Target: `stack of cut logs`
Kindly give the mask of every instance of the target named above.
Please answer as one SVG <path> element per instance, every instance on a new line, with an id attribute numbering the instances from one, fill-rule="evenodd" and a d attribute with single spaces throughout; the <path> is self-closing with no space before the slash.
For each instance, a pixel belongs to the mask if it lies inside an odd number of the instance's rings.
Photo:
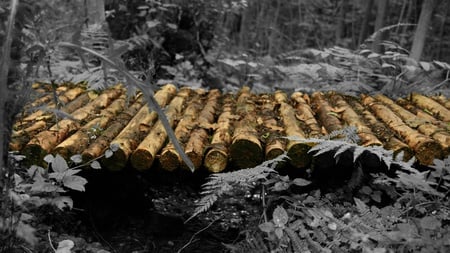
<path id="1" fill-rule="evenodd" d="M 428 97 L 418 94 L 394 101 L 383 95 L 352 97 L 333 92 L 306 94 L 297 91 L 289 95 L 279 90 L 271 94 L 253 94 L 248 87 L 244 87 L 236 94 L 223 94 L 218 90 L 210 90 L 183 88 L 178 89 L 169 83 L 157 91 L 155 98 L 164 111 L 186 153 L 197 169 L 206 169 L 212 172 L 220 172 L 226 169 L 238 169 L 252 167 L 286 152 L 291 159 L 284 165 L 296 168 L 305 168 L 309 166 L 312 158 L 308 151 L 312 145 L 284 138 L 290 136 L 302 138 L 319 137 L 348 126 L 355 126 L 363 146 L 380 145 L 397 153 L 402 151 L 406 160 L 414 156 L 423 165 L 432 164 L 433 159 L 446 157 L 450 151 L 450 100 L 441 96 Z M 141 171 L 150 169 L 157 160 L 159 166 L 168 171 L 186 168 L 175 148 L 167 139 L 167 135 L 155 112 L 148 108 L 142 96 L 127 97 L 125 89 L 120 84 L 96 94 L 75 86 L 61 86 L 50 92 L 42 85 L 35 89 L 40 96 L 27 105 L 15 124 L 10 149 L 22 152 L 31 163 L 39 163 L 47 153 L 58 153 L 67 158 L 75 154 L 81 154 L 84 161 L 90 161 L 103 155 L 112 143 L 119 148 L 111 157 L 100 159 L 102 167 L 118 171 L 129 165 Z M 55 113 L 48 110 L 32 110 L 44 106 L 65 112 L 65 117 L 58 118 Z"/>

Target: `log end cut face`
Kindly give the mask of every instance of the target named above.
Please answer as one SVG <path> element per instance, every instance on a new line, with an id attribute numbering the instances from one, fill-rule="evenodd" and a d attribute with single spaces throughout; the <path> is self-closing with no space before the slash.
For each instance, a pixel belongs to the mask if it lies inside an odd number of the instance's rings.
<path id="1" fill-rule="evenodd" d="M 247 139 L 239 139 L 232 143 L 230 150 L 231 156 L 232 161 L 239 169 L 250 168 L 254 167 L 263 162 L 263 154 L 261 146 L 259 144 Z"/>

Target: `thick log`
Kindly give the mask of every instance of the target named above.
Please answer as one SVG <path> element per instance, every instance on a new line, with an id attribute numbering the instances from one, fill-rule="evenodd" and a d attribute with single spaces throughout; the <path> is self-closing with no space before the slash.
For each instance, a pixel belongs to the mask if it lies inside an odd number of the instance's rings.
<path id="1" fill-rule="evenodd" d="M 279 110 L 280 115 L 283 121 L 285 132 L 288 137 L 294 137 L 302 139 L 308 138 L 298 124 L 295 114 L 295 110 L 288 102 L 288 98 L 285 92 L 279 91 L 275 91 L 275 98 L 276 102 L 280 105 Z M 289 162 L 293 167 L 298 168 L 304 168 L 310 165 L 311 161 L 311 157 L 308 153 L 309 149 L 311 148 L 312 144 L 304 143 L 297 141 L 290 139 L 286 147 L 287 153 L 290 159 Z"/>
<path id="2" fill-rule="evenodd" d="M 380 101 L 386 105 L 399 116 L 409 126 L 414 129 L 416 129 L 420 132 L 432 138 L 438 142 L 441 146 L 444 153 L 443 152 L 444 157 L 450 153 L 450 135 L 446 130 L 435 125 L 431 123 L 427 120 L 419 117 L 409 111 L 398 105 L 394 101 L 383 95 L 379 94 L 373 97 Z"/>
<path id="3" fill-rule="evenodd" d="M 49 130 L 41 132 L 28 142 L 24 149 L 24 153 L 27 155 L 31 162 L 40 163 L 42 158 L 53 150 L 53 148 L 74 132 L 78 130 L 84 121 L 88 121 L 98 113 L 102 109 L 108 106 L 110 103 L 124 92 L 124 90 L 116 85 L 114 88 L 109 89 L 85 106 L 72 113 L 72 116 L 76 121 L 67 118 L 60 121 L 56 124 L 52 126 Z"/>
<path id="4" fill-rule="evenodd" d="M 393 130 L 393 132 L 403 139 L 414 151 L 417 158 L 421 164 L 426 165 L 432 164 L 433 160 L 436 158 L 442 158 L 442 150 L 441 145 L 430 137 L 420 133 L 417 131 L 411 128 L 398 116 L 393 112 L 388 107 L 377 101 L 373 98 L 369 96 L 362 95 L 362 100 L 363 104 L 369 107 L 373 110 L 376 115 L 380 119 Z"/>
<path id="5" fill-rule="evenodd" d="M 229 156 L 228 154 L 231 141 L 231 134 L 233 122 L 236 118 L 233 114 L 233 110 L 235 102 L 231 95 L 227 95 L 224 99 L 222 107 L 222 112 L 219 117 L 217 122 L 217 126 L 213 135 L 212 138 L 209 150 L 206 153 L 204 160 L 204 165 L 209 171 L 213 173 L 217 173 L 222 171 L 226 169 L 228 162 Z"/>
<path id="6" fill-rule="evenodd" d="M 191 136 L 186 144 L 185 150 L 186 154 L 192 161 L 196 169 L 200 168 L 202 164 L 204 152 L 206 147 L 209 143 L 209 130 L 214 122 L 219 103 L 219 99 L 221 95 L 220 91 L 216 89 L 209 91 L 206 103 L 204 107 L 201 111 L 198 118 L 198 127 L 191 132 Z M 183 164 L 182 168 L 188 169 L 188 167 Z"/>
<path id="7" fill-rule="evenodd" d="M 347 101 L 352 107 L 355 111 L 363 117 L 365 122 L 371 127 L 372 131 L 383 144 L 383 147 L 388 150 L 392 150 L 395 156 L 402 152 L 404 160 L 407 161 L 411 159 L 414 155 L 413 150 L 406 144 L 397 138 L 390 128 L 389 128 L 383 123 L 378 120 L 372 112 L 367 109 L 360 103 L 355 99 L 347 99 Z"/>
<path id="8" fill-rule="evenodd" d="M 250 87 L 244 86 L 240 90 L 236 105 L 236 115 L 238 115 L 240 119 L 236 121 L 235 120 L 234 131 L 232 138 L 232 143 L 230 147 L 230 154 L 232 162 L 240 169 L 249 168 L 253 167 L 259 164 L 263 161 L 263 148 L 259 139 L 259 135 L 257 129 L 258 124 L 257 121 L 257 109 L 254 98 L 250 92 Z"/>
<path id="9" fill-rule="evenodd" d="M 348 126 L 353 126 L 357 129 L 357 133 L 361 141 L 361 145 L 366 146 L 377 145 L 381 146 L 382 145 L 381 141 L 377 138 L 369 127 L 365 124 L 361 118 L 344 99 L 342 96 L 335 93 L 330 93 L 330 99 L 335 106 L 337 107 L 337 111 L 339 111 L 342 118 Z"/>
<path id="10" fill-rule="evenodd" d="M 167 138 L 167 134 L 163 124 L 159 119 L 153 127 L 149 133 L 133 152 L 130 159 L 132 166 L 139 171 L 143 171 L 149 169 L 152 165 L 156 156 L 161 149 L 165 143 Z M 185 88 L 180 90 L 178 94 L 174 98 L 166 109 L 165 113 L 169 123 L 173 128 L 175 120 L 182 112 L 184 103 L 186 99 L 190 96 L 191 90 Z"/>
<path id="11" fill-rule="evenodd" d="M 102 159 L 103 164 L 109 169 L 115 171 L 120 170 L 125 167 L 129 158 L 140 142 L 148 133 L 157 117 L 157 113 L 149 110 L 148 106 L 143 106 L 139 111 L 122 130 L 109 144 L 118 146 L 118 150 L 109 158 Z M 176 95 L 177 90 L 175 86 L 171 84 L 169 84 L 162 87 L 155 95 L 155 99 L 162 108 Z"/>
<path id="12" fill-rule="evenodd" d="M 175 130 L 175 134 L 176 138 L 180 141 L 180 145 L 184 146 L 187 142 L 189 138 L 192 129 L 196 127 L 198 123 L 198 115 L 202 106 L 202 97 L 205 93 L 204 89 L 199 89 L 195 91 L 195 94 L 189 100 L 187 107 Z M 162 150 L 159 158 L 162 168 L 168 171 L 173 171 L 181 166 L 182 160 L 180 154 L 176 150 L 173 143 L 169 142 Z"/>
<path id="13" fill-rule="evenodd" d="M 126 103 L 126 95 L 122 95 L 122 96 L 115 100 L 107 107 L 100 112 L 97 118 L 93 119 L 80 128 L 77 132 L 72 135 L 55 147 L 54 153 L 58 153 L 67 159 L 71 156 L 76 154 L 80 154 L 87 148 L 91 141 L 93 137 L 97 135 L 97 133 L 93 133 L 93 131 L 101 131 L 106 128 L 109 123 L 123 110 Z"/>
<path id="14" fill-rule="evenodd" d="M 412 93 L 409 99 L 418 106 L 426 111 L 430 111 L 435 116 L 439 119 L 444 121 L 446 122 L 450 122 L 450 110 L 445 107 L 434 100 L 423 95 L 415 93 Z"/>
<path id="15" fill-rule="evenodd" d="M 339 118 L 339 114 L 335 112 L 335 110 L 330 106 L 323 93 L 319 92 L 314 92 L 312 95 L 312 100 L 311 102 L 313 111 L 318 115 L 319 122 L 324 126 L 327 132 L 330 133 L 337 130 L 341 130 L 343 127 L 341 123 Z"/>
<path id="16" fill-rule="evenodd" d="M 321 128 L 314 116 L 314 113 L 310 106 L 308 102 L 310 98 L 300 92 L 295 92 L 290 96 L 293 101 L 294 108 L 296 109 L 296 118 L 306 124 L 307 128 L 305 131 L 307 136 L 311 138 L 316 138 L 321 136 Z"/>

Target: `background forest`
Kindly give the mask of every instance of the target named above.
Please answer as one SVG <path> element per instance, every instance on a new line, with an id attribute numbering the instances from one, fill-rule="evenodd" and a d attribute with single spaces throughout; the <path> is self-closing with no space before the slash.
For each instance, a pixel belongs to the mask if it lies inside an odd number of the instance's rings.
<path id="1" fill-rule="evenodd" d="M 50 203 L 61 209 L 74 204 L 60 194 L 65 190 L 84 190 L 85 180 L 76 177 L 77 170 L 69 169 L 66 162 L 53 158 L 46 162 L 62 169 L 46 182 L 46 191 L 35 187 L 31 204 L 22 198 L 25 190 L 17 188 L 18 174 L 25 177 L 28 172 L 20 171 L 19 160 L 25 158 L 8 153 L 15 117 L 32 98 L 32 83 L 48 83 L 55 87 L 65 83 L 85 85 L 91 90 L 100 91 L 121 81 L 126 85 L 129 95 L 146 86 L 130 85 L 144 79 L 152 91 L 167 83 L 196 88 L 217 88 L 224 92 L 236 92 L 245 84 L 256 93 L 268 93 L 278 90 L 307 92 L 333 90 L 349 95 L 383 93 L 394 99 L 415 92 L 450 96 L 450 0 L 249 0 L 48 0 L 0 0 L 0 128 L 0 187 L 2 191 L 0 198 L 0 243 L 0 252 L 43 252 L 47 250 L 58 253 L 71 252 L 73 241 L 83 244 L 73 239 L 66 241 L 64 236 L 51 234 L 59 240 L 52 241 L 43 224 L 44 205 Z M 227 240 L 226 248 L 232 252 L 247 252 L 276 249 L 282 252 L 311 249 L 314 253 L 323 251 L 386 252 L 415 250 L 444 252 L 449 248 L 448 205 L 450 164 L 447 160 L 434 163 L 433 179 L 440 180 L 432 189 L 418 178 L 397 180 L 380 177 L 380 181 L 401 185 L 400 189 L 383 189 L 370 185 L 360 191 L 367 201 L 355 199 L 352 208 L 340 204 L 339 194 L 319 199 L 319 194 L 299 197 L 305 203 L 299 210 L 283 192 L 292 185 L 304 186 L 304 182 L 279 177 L 270 181 L 270 187 L 278 189 L 276 195 L 286 201 L 284 206 L 270 209 L 274 217 L 257 226 L 259 221 L 253 220 L 254 228 L 265 233 L 264 242 L 260 234 L 246 234 L 247 244 Z M 304 231 L 299 232 L 306 243 L 291 234 L 294 222 L 299 230 L 304 217 L 314 221 L 313 236 Z M 90 243 L 76 252 L 103 252 L 115 247 Z M 389 209 L 370 207 L 367 203 L 379 199 L 382 193 L 390 198 Z M 62 173 L 73 173 L 75 183 L 57 181 Z M 64 215 L 52 209 L 52 219 L 69 223 Z M 343 217 L 337 218 L 320 208 L 329 205 Z M 366 228 L 382 230 L 376 236 L 380 244 L 376 244 Z M 327 237 L 340 242 L 339 246 L 329 244 L 325 246 Z M 207 202 L 201 211 L 211 207 L 222 192 L 212 201 Z M 379 228 L 370 222 L 376 219 L 383 221 Z M 351 211 L 359 213 L 351 219 L 345 215 Z M 421 194 L 409 190 L 411 185 L 420 189 Z M 334 226 L 344 228 L 336 234 Z M 394 232 L 392 224 L 400 224 Z M 35 214 L 39 219 L 32 218 L 29 213 Z M 179 253 L 184 248 L 178 243 Z M 91 53 L 81 48 L 93 49 Z M 292 222 L 293 215 L 299 219 Z M 352 236 L 342 238 L 347 233 Z"/>

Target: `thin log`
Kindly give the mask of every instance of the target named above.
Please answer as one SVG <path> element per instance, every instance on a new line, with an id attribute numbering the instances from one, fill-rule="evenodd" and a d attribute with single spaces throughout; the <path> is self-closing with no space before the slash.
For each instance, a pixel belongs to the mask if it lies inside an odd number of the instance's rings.
<path id="1" fill-rule="evenodd" d="M 116 87 L 109 89 L 85 106 L 72 113 L 72 117 L 77 121 L 67 118 L 62 120 L 45 131 L 41 132 L 28 142 L 24 149 L 24 153 L 30 158 L 30 162 L 34 162 L 39 164 L 44 156 L 52 151 L 54 147 L 80 128 L 84 121 L 89 120 L 102 109 L 106 107 L 124 91 L 123 89 L 116 86 Z"/>
<path id="2" fill-rule="evenodd" d="M 130 159 L 132 166 L 136 169 L 140 171 L 148 170 L 152 165 L 156 156 L 166 142 L 167 136 L 164 126 L 160 120 L 158 120 L 153 127 L 149 133 L 133 152 Z M 191 90 L 185 88 L 180 90 L 178 94 L 175 97 L 170 103 L 165 112 L 169 123 L 173 128 L 175 120 L 181 114 L 185 100 L 190 96 Z"/>
<path id="3" fill-rule="evenodd" d="M 184 146 L 187 142 L 189 138 L 192 129 L 194 129 L 198 123 L 198 115 L 202 106 L 202 97 L 200 97 L 206 93 L 203 89 L 197 89 L 195 95 L 190 98 L 186 109 L 182 117 L 177 125 L 175 130 L 175 134 L 176 138 L 180 141 L 180 145 Z M 170 141 L 163 149 L 160 155 L 159 160 L 161 164 L 162 168 L 168 171 L 173 171 L 181 166 L 182 160 L 180 154 L 176 150 L 173 144 Z"/>
<path id="4" fill-rule="evenodd" d="M 261 106 L 260 115 L 257 120 L 262 122 L 260 131 L 262 140 L 265 144 L 265 156 L 266 160 L 270 160 L 275 158 L 284 153 L 286 149 L 287 140 L 281 136 L 285 135 L 284 129 L 281 122 L 277 119 L 278 115 L 276 114 L 278 103 L 274 100 L 273 96 L 264 94 L 259 97 L 259 101 L 258 101 Z M 286 163 L 279 163 L 277 168 L 282 168 Z"/>
<path id="5" fill-rule="evenodd" d="M 295 110 L 292 106 L 288 104 L 288 99 L 287 94 L 281 91 L 277 91 L 274 93 L 276 102 L 280 105 L 279 110 L 280 115 L 283 121 L 285 132 L 288 137 L 294 137 L 298 138 L 303 139 L 307 138 L 302 128 L 299 127 L 295 114 Z M 297 141 L 293 140 L 289 140 L 287 146 L 286 145 L 287 154 L 290 158 L 289 162 L 293 167 L 298 168 L 304 168 L 310 165 L 311 161 L 311 157 L 308 152 L 312 144 L 304 143 Z"/>
<path id="6" fill-rule="evenodd" d="M 446 96 L 442 95 L 435 95 L 437 96 L 432 96 L 432 100 L 433 99 L 437 101 L 446 108 L 450 110 L 450 100 L 448 100 Z"/>
<path id="7" fill-rule="evenodd" d="M 222 112 L 219 117 L 217 122 L 217 126 L 212 138 L 209 150 L 206 153 L 204 160 L 204 165 L 209 171 L 213 173 L 217 173 L 222 171 L 226 169 L 228 163 L 229 155 L 229 147 L 231 143 L 231 139 L 232 125 L 236 117 L 233 114 L 233 110 L 235 102 L 231 95 L 229 95 L 224 98 L 222 109 Z"/>
<path id="8" fill-rule="evenodd" d="M 378 94 L 374 96 L 374 98 L 388 106 L 391 110 L 395 112 L 410 128 L 416 129 L 420 132 L 432 138 L 438 142 L 442 147 L 444 157 L 450 152 L 450 136 L 445 129 L 443 129 L 431 123 L 427 120 L 419 117 L 407 110 L 402 107 L 389 98 L 381 94 Z"/>
<path id="9" fill-rule="evenodd" d="M 221 91 L 214 89 L 209 91 L 206 103 L 204 107 L 201 111 L 199 115 L 198 122 L 198 127 L 191 132 L 191 136 L 189 140 L 186 144 L 185 151 L 187 155 L 193 163 L 196 169 L 200 168 L 202 164 L 204 152 L 206 147 L 209 143 L 209 130 L 214 122 L 219 103 L 219 99 L 221 95 Z M 183 164 L 182 168 L 188 169 L 188 167 Z"/>
<path id="10" fill-rule="evenodd" d="M 318 122 L 314 116 L 314 113 L 310 106 L 308 102 L 310 98 L 305 96 L 308 96 L 299 92 L 295 92 L 290 96 L 293 101 L 294 107 L 296 110 L 296 118 L 300 121 L 304 122 L 307 127 L 306 133 L 308 137 L 312 138 L 316 138 L 321 136 L 321 128 Z"/>
<path id="11" fill-rule="evenodd" d="M 442 158 L 442 151 L 441 147 L 439 143 L 428 136 L 422 134 L 415 130 L 411 128 L 398 116 L 387 107 L 370 96 L 362 95 L 362 100 L 363 104 L 369 107 L 373 110 L 377 117 L 381 119 L 389 128 L 393 130 L 395 134 L 404 139 L 407 144 L 414 150 L 416 157 L 421 164 L 425 165 L 433 164 L 432 163 L 435 158 Z"/>
<path id="12" fill-rule="evenodd" d="M 157 113 L 149 110 L 148 106 L 143 106 L 139 111 L 122 130 L 110 143 L 112 145 L 117 145 L 118 149 L 111 157 L 102 159 L 102 163 L 109 169 L 115 171 L 120 170 L 126 166 L 128 159 L 144 137 L 148 134 L 154 122 L 157 118 Z M 155 99 L 162 108 L 176 95 L 177 89 L 173 84 L 169 84 L 162 87 L 155 95 Z"/>
<path id="13" fill-rule="evenodd" d="M 343 127 L 339 118 L 339 114 L 335 112 L 334 108 L 331 107 L 322 92 L 314 92 L 312 95 L 312 99 L 311 103 L 313 111 L 318 115 L 319 122 L 324 126 L 327 132 L 330 133 L 337 130 L 341 130 Z"/>
<path id="14" fill-rule="evenodd" d="M 417 107 L 407 99 L 400 98 L 396 100 L 396 103 L 414 114 L 418 117 L 423 119 L 433 124 L 438 125 L 441 127 L 445 127 L 446 124 L 439 120 L 435 119 L 432 115 L 433 114 L 428 113 L 421 109 Z"/>
<path id="15" fill-rule="evenodd" d="M 232 138 L 232 143 L 230 147 L 230 153 L 231 159 L 236 166 L 240 169 L 253 167 L 259 164 L 263 161 L 263 148 L 259 139 L 259 135 L 257 129 L 258 124 L 257 121 L 257 108 L 254 101 L 254 97 L 250 92 L 250 87 L 244 86 L 240 90 L 236 105 L 236 114 L 241 118 L 235 122 L 234 131 Z"/>
<path id="16" fill-rule="evenodd" d="M 382 145 L 381 141 L 377 138 L 369 127 L 365 124 L 361 118 L 344 99 L 342 96 L 335 93 L 331 93 L 330 98 L 332 102 L 337 108 L 340 113 L 342 118 L 348 126 L 353 126 L 357 129 L 357 133 L 361 141 L 361 146 L 367 146 L 376 145 L 380 146 Z"/>
<path id="17" fill-rule="evenodd" d="M 372 131 L 383 144 L 383 147 L 388 150 L 392 150 L 394 153 L 394 157 L 403 152 L 403 157 L 405 161 L 410 160 L 414 155 L 413 150 L 406 144 L 397 138 L 390 128 L 389 128 L 383 123 L 378 120 L 372 112 L 367 109 L 360 103 L 355 99 L 347 99 L 347 101 L 358 114 L 362 115 L 365 121 L 371 127 Z"/>
<path id="18" fill-rule="evenodd" d="M 409 99 L 418 106 L 426 111 L 430 111 L 435 116 L 439 119 L 444 121 L 446 122 L 450 122 L 450 110 L 445 107 L 434 100 L 423 95 L 415 93 L 412 93 Z"/>
<path id="19" fill-rule="evenodd" d="M 55 153 L 59 153 L 61 155 L 66 159 L 73 155 L 82 153 L 82 151 L 86 149 L 90 143 L 93 136 L 95 136 L 95 133 L 92 133 L 93 129 L 100 131 L 106 128 L 109 123 L 123 110 L 126 103 L 126 95 L 121 95 L 118 99 L 114 100 L 111 104 L 100 112 L 98 117 L 90 121 L 83 126 L 75 133 L 56 146 L 54 150 Z"/>

